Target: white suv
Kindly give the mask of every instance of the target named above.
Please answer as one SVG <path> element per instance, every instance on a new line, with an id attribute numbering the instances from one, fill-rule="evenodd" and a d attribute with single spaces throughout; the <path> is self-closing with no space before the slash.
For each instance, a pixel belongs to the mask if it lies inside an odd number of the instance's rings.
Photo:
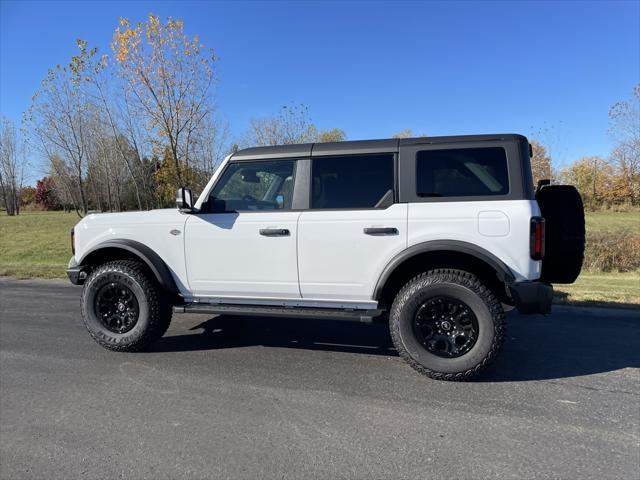
<path id="1" fill-rule="evenodd" d="M 92 338 L 109 350 L 138 351 L 161 337 L 168 327 L 172 311 L 225 314 L 319 317 L 364 321 L 388 321 L 394 345 L 412 367 L 433 378 L 462 381 L 473 376 L 496 356 L 504 337 L 505 308 L 517 307 L 521 313 L 549 313 L 552 299 L 552 282 L 572 283 L 580 272 L 584 246 L 584 218 L 581 200 L 574 187 L 541 184 L 534 193 L 530 162 L 530 145 L 525 137 L 513 134 L 342 142 L 249 148 L 228 156 L 193 205 L 189 189 L 178 189 L 178 209 L 90 215 L 78 223 L 72 232 L 74 251 L 67 273 L 74 284 L 83 284 L 82 314 Z"/>

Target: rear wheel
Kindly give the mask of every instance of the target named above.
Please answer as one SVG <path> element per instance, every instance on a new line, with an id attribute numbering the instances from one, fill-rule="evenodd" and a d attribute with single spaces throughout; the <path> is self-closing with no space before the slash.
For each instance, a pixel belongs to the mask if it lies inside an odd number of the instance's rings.
<path id="1" fill-rule="evenodd" d="M 137 351 L 145 348 L 157 340 L 166 332 L 171 320 L 171 305 L 163 299 L 159 286 L 143 264 L 128 260 L 108 262 L 98 267 L 89 275 L 84 285 L 82 295 L 82 313 L 84 322 L 90 334 L 96 342 L 107 349 L 119 351 Z"/>
<path id="2" fill-rule="evenodd" d="M 424 273 L 409 281 L 397 295 L 391 310 L 389 327 L 394 344 L 400 355 L 417 371 L 435 379 L 457 381 L 468 380 L 485 368 L 497 355 L 502 345 L 505 328 L 505 315 L 500 303 L 492 292 L 470 273 L 451 269 L 441 269 Z"/>

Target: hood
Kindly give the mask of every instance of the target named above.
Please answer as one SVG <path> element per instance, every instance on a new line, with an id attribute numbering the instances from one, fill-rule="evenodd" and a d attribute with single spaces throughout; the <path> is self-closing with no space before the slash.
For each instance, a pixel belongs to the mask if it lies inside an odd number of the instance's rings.
<path id="1" fill-rule="evenodd" d="M 140 211 L 113 213 L 104 213 L 90 214 L 83 218 L 77 225 L 86 228 L 90 228 L 102 226 L 107 226 L 111 227 L 129 225 L 145 225 L 173 223 L 177 220 L 185 218 L 185 214 L 181 214 L 175 207 L 170 209 L 160 209 L 145 211 Z"/>

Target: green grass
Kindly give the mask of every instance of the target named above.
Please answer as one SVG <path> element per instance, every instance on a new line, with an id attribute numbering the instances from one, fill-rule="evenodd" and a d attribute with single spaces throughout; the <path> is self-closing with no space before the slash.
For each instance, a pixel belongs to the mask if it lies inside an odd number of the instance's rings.
<path id="1" fill-rule="evenodd" d="M 554 285 L 555 295 L 555 303 L 566 304 L 635 308 L 640 308 L 640 272 L 628 272 L 624 273 L 614 272 L 607 273 L 597 272 L 583 272 L 575 283 L 570 285 Z"/>
<path id="2" fill-rule="evenodd" d="M 0 212 L 0 275 L 22 278 L 63 278 L 68 261 L 71 256 L 69 230 L 80 220 L 75 213 L 50 212 L 34 213 L 25 213 L 11 218 Z M 574 285 L 556 285 L 556 302 L 562 303 L 640 307 L 640 272 L 622 273 L 606 273 L 584 272 Z M 606 212 L 586 213 L 587 230 L 609 231 L 629 228 L 640 232 L 640 211 L 633 212 Z"/>
<path id="3" fill-rule="evenodd" d="M 633 211 L 629 212 L 586 212 L 585 216 L 586 222 L 586 231 L 610 231 L 615 230 L 628 229 L 636 232 L 640 232 L 640 211 Z"/>
<path id="4" fill-rule="evenodd" d="M 0 275 L 28 278 L 34 277 L 45 278 L 58 278 L 66 276 L 65 270 L 71 254 L 70 245 L 70 229 L 80 220 L 76 213 L 51 212 L 25 213 L 11 217 L 1 212 L 0 219 Z"/>
<path id="5" fill-rule="evenodd" d="M 640 271 L 623 273 L 617 272 L 597 272 L 583 271 L 575 283 L 570 285 L 558 285 L 554 287 L 556 292 L 555 299 L 556 303 L 566 303 L 587 305 L 640 308 Z M 586 232 L 613 232 L 621 230 L 629 230 L 640 234 L 640 211 L 636 210 L 628 212 L 586 212 Z"/>

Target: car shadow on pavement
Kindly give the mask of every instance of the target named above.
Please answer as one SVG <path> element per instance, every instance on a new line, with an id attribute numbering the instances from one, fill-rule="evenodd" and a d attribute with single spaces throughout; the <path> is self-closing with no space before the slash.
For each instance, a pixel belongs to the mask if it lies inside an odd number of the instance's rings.
<path id="1" fill-rule="evenodd" d="M 516 314 L 509 315 L 504 349 L 495 362 L 474 381 L 482 382 L 528 381 L 582 376 L 624 369 L 640 367 L 640 322 L 631 315 L 607 317 L 565 313 L 547 316 L 523 316 Z M 367 325 L 353 322 L 318 320 L 313 319 L 216 316 L 191 328 L 199 333 L 163 337 L 150 350 L 155 352 L 213 350 L 261 345 L 261 346 L 342 352 L 358 354 L 394 356 L 398 355 L 392 344 L 386 324 Z"/>
<path id="2" fill-rule="evenodd" d="M 511 313 L 508 318 L 507 336 L 503 352 L 489 369 L 482 374 L 476 381 L 517 381 L 546 380 L 582 376 L 640 367 L 640 319 L 632 313 L 623 316 L 617 315 L 606 316 L 588 315 L 576 310 L 576 313 L 553 314 L 548 316 L 525 316 Z"/>
<path id="3" fill-rule="evenodd" d="M 390 340 L 387 324 L 375 324 L 371 325 L 354 322 L 313 319 L 230 316 L 221 315 L 211 318 L 189 329 L 193 331 L 201 330 L 201 334 L 192 334 L 164 337 L 153 347 L 151 351 L 187 351 L 233 348 L 261 345 L 261 346 L 356 353 L 363 353 L 377 355 L 398 356 Z"/>

